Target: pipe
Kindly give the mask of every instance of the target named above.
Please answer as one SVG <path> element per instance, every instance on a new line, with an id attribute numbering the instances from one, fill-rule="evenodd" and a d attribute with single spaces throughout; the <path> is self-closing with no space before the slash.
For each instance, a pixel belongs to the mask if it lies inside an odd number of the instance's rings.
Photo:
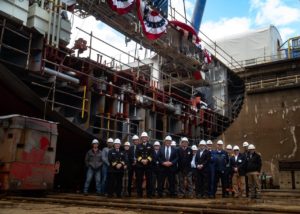
<path id="1" fill-rule="evenodd" d="M 192 25 L 197 33 L 199 33 L 201 23 L 205 7 L 206 3 L 206 0 L 196 0 L 196 4 L 194 8 L 192 19 Z"/>
<path id="2" fill-rule="evenodd" d="M 46 67 L 44 68 L 44 72 L 50 75 L 56 76 L 58 78 L 71 82 L 75 84 L 79 84 L 80 82 L 80 80 L 76 78 L 70 76 L 57 71 Z"/>
<path id="3" fill-rule="evenodd" d="M 47 43 L 49 46 L 50 42 L 50 35 L 51 31 L 50 33 L 51 29 L 52 17 L 53 5 L 53 1 L 49 1 L 49 22 L 48 26 L 47 39 Z"/>

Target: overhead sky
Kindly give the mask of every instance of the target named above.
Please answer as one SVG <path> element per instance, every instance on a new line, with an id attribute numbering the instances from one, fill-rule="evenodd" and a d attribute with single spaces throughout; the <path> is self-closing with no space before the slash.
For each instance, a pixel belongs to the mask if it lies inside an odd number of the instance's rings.
<path id="1" fill-rule="evenodd" d="M 300 36 L 300 0 L 207 0 L 201 26 L 201 30 L 213 40 L 220 39 L 235 34 L 242 33 L 248 31 L 267 27 L 273 25 L 277 27 L 282 37 L 283 42 L 291 37 Z M 74 20 L 72 39 L 71 44 L 73 44 L 75 39 L 82 37 L 87 38 L 87 36 L 75 30 L 77 26 L 90 33 L 92 30 L 94 35 L 113 45 L 126 51 L 126 52 L 135 50 L 135 43 L 133 42 L 128 43 L 126 48 L 124 36 L 102 23 L 97 21 L 93 17 L 89 17 L 84 20 L 80 20 L 77 16 Z M 93 44 L 93 47 L 96 43 L 98 49 L 101 49 L 103 52 L 118 58 L 119 52 L 115 50 L 109 50 L 109 47 L 103 45 L 96 41 Z M 185 0 L 185 4 L 187 13 L 187 19 L 191 18 L 196 0 Z M 181 13 L 183 13 L 183 0 L 171 0 L 171 4 Z"/>

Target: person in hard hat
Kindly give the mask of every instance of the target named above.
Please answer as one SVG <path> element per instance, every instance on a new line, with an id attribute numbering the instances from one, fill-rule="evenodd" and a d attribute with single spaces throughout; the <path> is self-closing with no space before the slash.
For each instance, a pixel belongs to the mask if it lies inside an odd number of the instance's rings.
<path id="1" fill-rule="evenodd" d="M 208 190 L 209 198 L 215 198 L 215 191 L 216 193 L 215 186 L 215 177 L 216 165 L 216 161 L 215 157 L 216 155 L 216 151 L 213 147 L 213 142 L 211 140 L 207 140 L 206 145 L 209 152 L 210 150 L 211 155 L 211 159 L 209 163 L 209 179 Z"/>
<path id="2" fill-rule="evenodd" d="M 191 148 L 189 147 L 189 143 L 188 138 L 184 137 L 182 137 L 180 143 L 180 147 L 178 150 L 178 168 L 179 174 L 178 172 L 179 182 L 179 189 L 178 194 L 179 198 L 187 197 L 188 198 L 192 198 L 193 196 L 193 184 L 192 179 L 193 175 L 192 172 L 191 163 L 193 156 L 193 152 Z M 185 186 L 185 179 L 187 183 L 187 186 Z"/>
<path id="3" fill-rule="evenodd" d="M 136 179 L 137 195 L 139 198 L 143 197 L 143 187 L 142 187 L 144 176 L 146 177 L 146 188 L 147 196 L 148 198 L 152 198 L 152 167 L 153 151 L 153 147 L 149 142 L 149 138 L 147 133 L 146 132 L 142 132 L 141 137 L 141 143 L 138 145 L 136 153 Z"/>
<path id="4" fill-rule="evenodd" d="M 106 142 L 107 147 L 106 145 L 102 150 L 102 154 L 103 162 L 101 173 L 101 195 L 105 195 L 107 192 L 107 180 L 108 170 L 109 164 L 108 157 L 109 149 L 110 151 L 113 147 L 113 142 L 115 141 L 111 138 L 108 138 Z"/>
<path id="5" fill-rule="evenodd" d="M 176 196 L 175 185 L 175 178 L 174 174 L 176 173 L 177 167 L 178 155 L 177 150 L 173 147 L 171 147 L 171 144 L 172 140 L 171 136 L 166 136 L 164 140 L 164 146 L 160 149 L 159 156 L 159 161 L 162 168 L 161 178 L 160 179 L 158 191 L 158 196 L 161 197 L 163 196 L 163 187 L 166 180 L 167 179 L 169 184 L 168 191 L 169 189 L 169 194 L 172 198 Z"/>
<path id="6" fill-rule="evenodd" d="M 226 191 L 227 185 L 228 187 L 228 182 L 226 178 L 226 174 L 225 172 L 227 163 L 229 162 L 229 157 L 226 151 L 223 150 L 223 144 L 224 144 L 222 140 L 218 140 L 217 143 L 217 149 L 215 154 L 216 166 L 216 173 L 215 188 L 214 190 L 216 191 L 217 190 L 217 186 L 219 182 L 219 180 L 221 180 L 222 190 L 222 197 L 228 197 L 228 193 Z M 216 192 L 214 194 L 215 196 Z"/>
<path id="7" fill-rule="evenodd" d="M 83 191 L 85 196 L 86 194 L 87 196 L 90 183 L 93 177 L 95 178 L 96 188 L 96 192 L 99 196 L 101 193 L 101 185 L 100 181 L 101 177 L 101 168 L 103 164 L 102 155 L 102 153 L 98 147 L 99 145 L 99 141 L 96 139 L 95 138 L 92 142 L 92 148 L 86 153 L 85 158 L 85 164 L 87 168 L 86 178 Z"/>
<path id="8" fill-rule="evenodd" d="M 126 197 L 129 197 L 128 188 L 129 190 L 128 179 L 129 175 L 128 172 L 131 167 L 129 159 L 130 157 L 130 142 L 126 141 L 128 142 L 125 142 L 123 146 L 127 161 L 127 166 L 125 170 L 124 168 L 124 172 L 122 184 L 123 184 L 122 186 L 123 190 L 122 191 L 122 195 Z"/>
<path id="9" fill-rule="evenodd" d="M 243 149 L 243 154 L 246 158 L 248 155 L 248 149 L 249 143 L 245 141 L 245 143 L 244 141 L 242 145 Z M 246 174 L 245 179 L 245 185 L 246 197 L 249 197 L 249 191 L 248 178 Z"/>
<path id="10" fill-rule="evenodd" d="M 262 165 L 261 156 L 254 150 L 256 149 L 254 145 L 252 144 L 251 143 L 248 147 L 249 153 L 248 151 L 247 162 L 247 173 L 249 186 L 249 190 L 250 196 L 252 199 L 261 197 L 260 196 L 260 192 L 261 188 L 260 181 L 259 177 Z"/>
<path id="11" fill-rule="evenodd" d="M 226 191 L 228 196 L 231 192 L 232 197 L 234 193 L 232 187 L 232 179 L 233 173 L 231 163 L 231 158 L 233 155 L 232 145 L 228 144 L 227 146 L 226 144 L 226 151 L 228 155 L 228 160 L 229 160 L 227 164 L 226 165 L 225 173 L 227 184 Z"/>
<path id="12" fill-rule="evenodd" d="M 199 198 L 207 198 L 208 196 L 208 190 L 209 162 L 211 158 L 211 153 L 206 148 L 206 144 L 205 140 L 201 140 L 199 144 L 199 150 L 198 150 L 195 158 L 195 162 L 197 171 L 196 184 L 197 182 L 196 189 L 196 197 Z"/>
<path id="13" fill-rule="evenodd" d="M 127 193 L 128 191 L 128 196 L 131 197 L 132 190 L 133 178 L 136 176 L 134 176 L 136 173 L 136 155 L 137 147 L 140 143 L 140 140 L 138 136 L 136 135 L 135 134 L 132 138 L 132 144 L 129 149 L 128 158 L 128 188 Z"/>
<path id="14" fill-rule="evenodd" d="M 159 151 L 161 146 L 159 141 L 155 141 L 153 145 L 154 149 L 152 165 L 152 181 L 153 195 L 154 197 L 157 193 L 158 195 L 158 189 L 159 181 L 162 171 L 162 169 L 159 162 Z"/>
<path id="15" fill-rule="evenodd" d="M 178 171 L 178 167 L 176 164 L 176 171 L 174 175 L 175 177 L 175 193 L 177 196 L 179 189 L 179 184 Z M 175 148 L 176 152 L 177 153 L 178 153 L 178 149 L 176 141 L 172 140 L 171 145 L 171 147 Z"/>
<path id="16" fill-rule="evenodd" d="M 114 141 L 113 146 L 114 148 L 109 151 L 108 158 L 110 165 L 109 164 L 108 177 L 108 197 L 113 197 L 113 194 L 116 193 L 116 196 L 120 198 L 121 197 L 122 187 L 122 180 L 124 172 L 124 169 L 128 168 L 127 167 L 127 158 L 125 152 L 120 149 L 121 145 L 121 143 L 120 139 L 116 138 Z"/>
<path id="17" fill-rule="evenodd" d="M 191 150 L 192 148 L 193 155 L 192 159 L 190 165 L 191 163 L 191 167 L 193 178 L 193 180 L 192 178 L 194 184 L 193 185 L 194 188 L 192 189 L 197 189 L 197 181 L 196 183 L 197 175 L 197 169 L 195 161 L 196 156 L 198 149 L 199 148 L 195 145 L 192 145 Z"/>
<path id="18" fill-rule="evenodd" d="M 231 158 L 231 163 L 233 174 L 232 180 L 233 186 L 234 195 L 236 198 L 241 197 L 246 197 L 245 192 L 245 177 L 246 173 L 247 161 L 246 157 L 244 154 L 240 153 L 240 149 L 238 146 L 234 146 L 233 149 L 234 154 Z"/>

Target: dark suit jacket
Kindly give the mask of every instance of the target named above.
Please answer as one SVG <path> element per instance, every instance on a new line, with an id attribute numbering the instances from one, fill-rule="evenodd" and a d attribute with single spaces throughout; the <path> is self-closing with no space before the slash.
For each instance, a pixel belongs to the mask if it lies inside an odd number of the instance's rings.
<path id="1" fill-rule="evenodd" d="M 200 157 L 200 154 L 201 150 L 198 150 L 196 154 L 195 161 L 196 166 L 201 165 L 203 165 L 203 168 L 199 171 L 204 171 L 208 170 L 208 168 L 211 158 L 211 154 L 209 150 L 205 149 Z"/>
<path id="2" fill-rule="evenodd" d="M 168 161 L 166 160 L 165 151 L 165 146 L 164 146 L 160 148 L 158 158 L 159 162 L 161 165 L 162 169 L 168 169 L 168 168 L 173 171 L 176 171 L 177 170 L 178 154 L 177 149 L 172 147 L 171 148 L 171 152 L 170 156 L 169 161 L 172 162 L 172 166 L 168 167 L 163 166 L 162 163 Z"/>
<path id="3" fill-rule="evenodd" d="M 236 161 L 235 158 L 235 156 L 232 156 L 230 160 L 232 168 L 232 170 L 235 174 L 234 169 L 236 167 L 238 168 L 238 172 L 240 176 L 245 176 L 246 174 L 247 164 L 247 160 L 245 155 L 241 153 L 240 152 L 238 156 Z"/>

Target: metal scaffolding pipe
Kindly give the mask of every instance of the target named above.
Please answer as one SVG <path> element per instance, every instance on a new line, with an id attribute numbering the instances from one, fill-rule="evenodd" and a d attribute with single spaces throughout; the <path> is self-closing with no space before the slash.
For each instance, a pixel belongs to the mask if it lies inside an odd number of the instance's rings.
<path id="1" fill-rule="evenodd" d="M 80 82 L 80 80 L 76 78 L 70 76 L 62 73 L 58 71 L 45 67 L 44 70 L 44 72 L 50 75 L 56 76 L 58 78 L 71 82 L 75 84 L 79 84 Z"/>

